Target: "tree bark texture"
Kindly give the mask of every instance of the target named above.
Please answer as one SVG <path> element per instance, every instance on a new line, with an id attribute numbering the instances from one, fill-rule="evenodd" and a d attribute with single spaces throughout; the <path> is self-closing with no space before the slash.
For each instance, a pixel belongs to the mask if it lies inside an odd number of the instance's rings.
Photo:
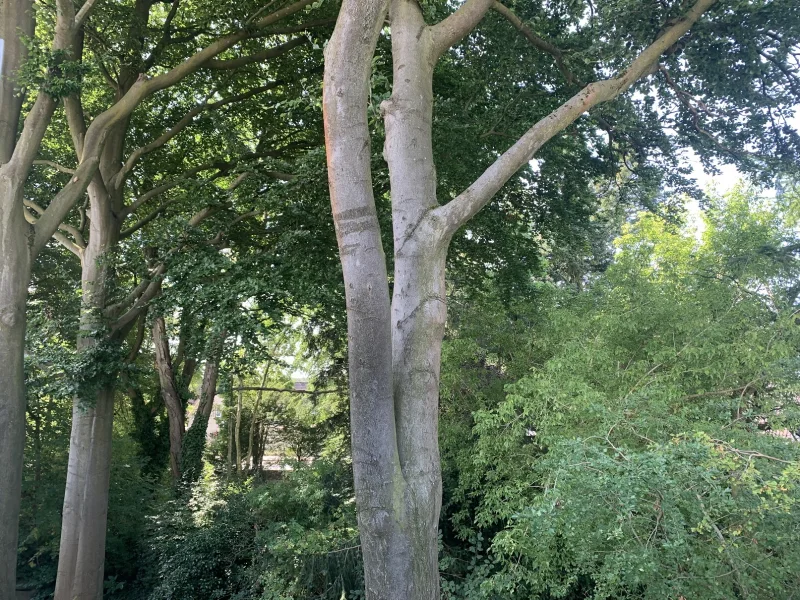
<path id="1" fill-rule="evenodd" d="M 0 598 L 13 597 L 16 581 L 18 526 L 22 480 L 26 400 L 24 375 L 25 307 L 31 264 L 27 233 L 31 227 L 24 221 L 22 204 L 16 197 L 22 191 L 8 180 L 0 169 L 0 340 L 0 443 L 0 456 L 3 462 L 3 480 L 0 486 L 0 583 Z"/>
<path id="2" fill-rule="evenodd" d="M 161 394 L 167 410 L 169 425 L 170 459 L 170 468 L 173 481 L 177 482 L 180 478 L 181 450 L 185 426 L 184 421 L 184 412 L 173 369 L 166 329 L 165 321 L 161 315 L 154 319 L 153 326 L 153 339 L 155 350 L 155 358 L 160 384 Z"/>
<path id="3" fill-rule="evenodd" d="M 15 149 L 21 107 L 23 98 L 16 92 L 14 74 L 26 58 L 26 49 L 20 39 L 20 33 L 31 36 L 34 26 L 31 0 L 1 0 L 0 5 L 0 37 L 3 41 L 4 48 L 0 65 L 0 366 L 0 458 L 3 462 L 5 474 L 0 491 L 0 598 L 12 598 L 15 594 L 19 512 L 20 507 L 25 428 L 25 411 L 26 403 L 24 374 L 25 308 L 32 258 L 29 245 L 32 231 L 23 214 L 22 187 L 18 174 L 6 167 Z"/>
<path id="4" fill-rule="evenodd" d="M 454 13 L 433 27 L 426 24 L 417 0 L 344 0 L 333 36 L 326 47 L 323 104 L 331 202 L 344 278 L 347 304 L 352 449 L 358 517 L 364 564 L 366 595 L 369 600 L 435 600 L 439 598 L 437 537 L 442 488 L 438 442 L 438 392 L 442 343 L 446 317 L 445 263 L 448 246 L 454 233 L 491 200 L 494 194 L 548 141 L 597 104 L 613 99 L 656 68 L 660 56 L 681 37 L 715 0 L 699 0 L 616 78 L 591 83 L 542 120 L 536 123 L 465 191 L 443 206 L 436 199 L 436 177 L 432 151 L 433 71 L 438 59 L 477 25 L 495 0 L 465 0 Z M 391 28 L 393 83 L 392 96 L 380 106 L 386 129 L 384 153 L 390 172 L 394 258 L 393 286 L 390 300 L 385 261 L 372 190 L 367 112 L 372 55 L 388 9 Z"/>
<path id="5" fill-rule="evenodd" d="M 118 373 L 106 373 L 105 381 L 97 382 L 98 388 L 90 397 L 77 396 L 74 401 L 71 440 L 62 521 L 62 527 L 55 595 L 55 600 L 101 600 L 103 591 L 105 544 L 108 503 L 115 386 Z M 120 167 L 126 121 L 114 127 L 103 149 L 97 175 L 89 185 L 89 202 L 90 234 L 82 259 L 82 309 L 78 345 L 79 354 L 97 351 L 98 344 L 107 343 L 105 315 L 110 274 L 104 258 L 117 244 L 121 223 L 115 215 L 119 214 L 122 201 L 121 191 L 111 194 L 106 183 Z"/>

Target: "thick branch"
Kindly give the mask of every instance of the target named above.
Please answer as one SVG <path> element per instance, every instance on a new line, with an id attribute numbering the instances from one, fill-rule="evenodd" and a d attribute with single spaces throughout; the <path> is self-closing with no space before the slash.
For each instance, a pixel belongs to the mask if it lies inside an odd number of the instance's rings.
<path id="1" fill-rule="evenodd" d="M 154 280 L 160 277 L 166 270 L 163 265 L 158 265 L 153 271 L 149 278 L 143 279 L 124 299 L 108 308 L 106 314 L 107 318 L 113 318 L 117 316 L 143 296 L 152 282 Z"/>
<path id="2" fill-rule="evenodd" d="M 142 75 L 119 101 L 96 118 L 86 132 L 80 164 L 73 178 L 57 195 L 37 223 L 34 241 L 31 249 L 33 256 L 44 247 L 76 200 L 84 193 L 99 166 L 99 155 L 109 131 L 114 125 L 131 114 L 144 99 L 156 92 L 171 86 L 201 67 L 209 60 L 247 37 L 249 32 L 241 31 L 222 38 L 201 50 L 171 70 L 152 79 L 148 79 Z M 23 166 L 32 163 L 44 132 L 43 128 L 38 141 L 33 134 L 26 134 L 25 129 L 20 140 L 22 144 L 19 155 L 16 151 L 12 160 Z M 267 27 L 286 17 L 296 13 L 311 4 L 314 0 L 300 0 L 261 19 L 253 25 L 257 29 Z M 26 122 L 26 130 L 39 131 L 35 122 L 28 127 L 28 120 L 34 117 L 40 104 L 39 112 L 49 107 L 49 114 L 45 114 L 48 124 L 56 103 L 46 94 L 40 94 Z"/>
<path id="3" fill-rule="evenodd" d="M 448 233 L 452 234 L 488 203 L 497 191 L 523 166 L 528 163 L 541 146 L 572 123 L 585 112 L 600 103 L 614 99 L 628 89 L 641 78 L 657 70 L 659 57 L 678 41 L 704 13 L 714 4 L 715 0 L 698 0 L 682 19 L 668 29 L 654 43 L 647 47 L 619 77 L 589 84 L 557 109 L 531 127 L 517 142 L 502 155 L 466 190 L 447 204 L 434 210 L 435 215 L 445 221 Z"/>
<path id="4" fill-rule="evenodd" d="M 451 47 L 456 44 L 475 28 L 492 6 L 494 0 L 466 0 L 455 12 L 439 23 L 430 28 L 434 61 L 440 57 Z"/>
<path id="5" fill-rule="evenodd" d="M 85 21 L 94 5 L 96 4 L 97 0 L 86 0 L 86 1 L 75 16 L 74 24 L 76 29 L 79 29 Z"/>
<path id="6" fill-rule="evenodd" d="M 81 232 L 78 228 L 72 226 L 64 223 L 58 225 L 58 229 L 73 236 L 75 244 L 80 250 L 85 249 L 86 245 L 85 241 Z M 43 215 L 46 211 L 46 210 L 34 202 L 29 200 L 23 200 L 24 207 L 25 206 L 32 209 L 39 215 Z M 30 221 L 32 224 L 36 221 Z"/>
<path id="7" fill-rule="evenodd" d="M 57 241 L 65 248 L 71 252 L 80 259 L 82 259 L 82 250 L 78 245 L 61 233 L 55 232 L 52 237 Z M 29 224 L 34 225 L 37 223 L 37 219 L 28 211 L 24 209 L 23 213 L 26 220 Z"/>

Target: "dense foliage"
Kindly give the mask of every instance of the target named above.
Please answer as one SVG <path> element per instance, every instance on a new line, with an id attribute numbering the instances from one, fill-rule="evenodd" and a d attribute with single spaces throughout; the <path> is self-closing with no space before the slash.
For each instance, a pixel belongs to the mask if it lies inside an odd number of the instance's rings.
<path id="1" fill-rule="evenodd" d="M 442 361 L 439 435 L 444 485 L 439 533 L 442 594 L 445 599 L 735 600 L 789 597 L 800 584 L 800 317 L 800 198 L 796 181 L 800 139 L 791 119 L 800 97 L 800 19 L 795 0 L 735 0 L 716 4 L 631 92 L 584 114 L 540 149 L 475 218 L 455 233 L 447 259 L 448 316 Z M 339 600 L 365 597 L 350 449 L 346 303 L 328 190 L 321 92 L 325 48 L 341 2 L 318 0 L 263 31 L 253 25 L 259 16 L 294 5 L 289 1 L 128 0 L 96 4 L 80 35 L 80 57 L 51 47 L 58 10 L 51 2 L 36 2 L 36 29 L 17 83 L 27 114 L 39 89 L 59 101 L 25 183 L 25 209 L 31 219 L 42 214 L 83 161 L 68 120 L 70 101 L 89 124 L 135 84 L 160 76 L 227 34 L 247 33 L 203 67 L 141 102 L 126 121 L 114 157 L 114 226 L 96 263 L 85 260 L 88 241 L 101 238 L 90 200 L 81 198 L 33 264 L 28 290 L 25 365 L 27 412 L 17 582 L 41 600 L 54 597 L 73 415 L 93 408 L 100 389 L 111 389 L 114 416 L 103 597 L 124 600 Z M 682 14 L 688 3 L 642 0 L 584 3 L 507 0 L 521 26 L 495 10 L 435 67 L 433 134 L 438 203 L 455 198 L 527 129 L 591 82 L 617 74 Z M 373 60 L 368 117 L 374 190 L 387 261 L 391 264 L 391 192 L 380 104 L 393 94 L 391 34 L 385 29 Z M 704 194 L 692 177 L 691 150 L 708 170 L 733 162 L 748 180 L 724 195 Z M 181 417 L 178 474 L 170 470 L 171 434 L 165 365 Z M 105 272 L 103 306 L 87 307 L 87 263 Z M 419 0 L 428 23 L 441 20 L 461 2 Z M 159 357 L 154 325 L 164 322 L 168 360 Z"/>

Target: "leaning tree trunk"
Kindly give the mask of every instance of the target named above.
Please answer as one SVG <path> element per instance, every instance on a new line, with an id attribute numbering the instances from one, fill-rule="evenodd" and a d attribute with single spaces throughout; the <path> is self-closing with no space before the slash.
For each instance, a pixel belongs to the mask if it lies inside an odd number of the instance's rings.
<path id="1" fill-rule="evenodd" d="M 222 350 L 222 345 L 225 335 L 223 334 L 215 344 L 210 355 L 206 361 L 201 388 L 200 398 L 194 418 L 183 440 L 181 459 L 181 470 L 184 482 L 190 484 L 195 482 L 199 478 L 202 468 L 202 458 L 205 447 L 206 435 L 208 423 L 213 408 L 213 404 L 216 393 L 220 357 Z"/>
<path id="2" fill-rule="evenodd" d="M 25 306 L 31 268 L 29 236 L 33 233 L 24 218 L 22 200 L 23 177 L 8 166 L 16 144 L 17 130 L 23 97 L 16 91 L 13 75 L 26 58 L 26 46 L 20 42 L 21 34 L 32 36 L 34 24 L 31 0 L 3 0 L 0 4 L 0 38 L 5 42 L 0 68 L 0 366 L 0 457 L 3 461 L 4 475 L 0 488 L 0 592 L 0 598 L 11 598 L 15 595 L 19 512 L 20 508 L 25 427 L 24 349 L 25 327 Z"/>
<path id="3" fill-rule="evenodd" d="M 180 478 L 181 450 L 184 432 L 184 412 L 173 369 L 164 318 L 158 315 L 153 324 L 153 340 L 155 349 L 156 361 L 162 397 L 168 412 L 170 452 L 170 468 L 173 482 L 177 482 Z"/>

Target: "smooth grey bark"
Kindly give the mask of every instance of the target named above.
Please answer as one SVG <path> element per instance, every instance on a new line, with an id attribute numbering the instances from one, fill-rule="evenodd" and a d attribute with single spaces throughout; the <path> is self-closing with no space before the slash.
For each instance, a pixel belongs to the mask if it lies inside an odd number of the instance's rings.
<path id="1" fill-rule="evenodd" d="M 0 454 L 2 458 L 4 474 L 0 492 L 0 598 L 13 597 L 16 581 L 18 526 L 21 493 L 26 409 L 24 373 L 25 307 L 31 263 L 27 236 L 23 233 L 30 227 L 24 220 L 22 203 L 16 201 L 14 186 L 0 173 L 0 274 L 0 372 Z"/>
<path id="2" fill-rule="evenodd" d="M 25 222 L 20 187 L 12 180 L 13 174 L 0 169 L 0 295 L 0 371 L 0 458 L 4 461 L 6 475 L 0 488 L 0 564 L 0 598 L 13 597 L 16 581 L 17 548 L 25 429 L 24 343 L 25 333 L 25 306 L 31 263 L 28 241 L 30 226 Z M 0 71 L 0 166 L 8 163 L 14 151 L 22 102 L 22 98 L 14 90 L 14 74 L 26 57 L 25 46 L 19 43 L 19 31 L 31 35 L 34 24 L 31 0 L 13 2 L 5 0 L 0 5 L 0 34 L 4 47 Z"/>
<path id="3" fill-rule="evenodd" d="M 185 426 L 184 412 L 174 373 L 166 330 L 165 319 L 161 316 L 154 318 L 153 327 L 153 340 L 155 351 L 155 360 L 158 373 L 162 398 L 167 410 L 169 426 L 170 458 L 170 468 L 173 481 L 177 482 L 180 478 L 181 447 Z"/>
<path id="4" fill-rule="evenodd" d="M 56 600 L 97 600 L 102 597 L 113 422 L 115 384 L 118 373 L 107 373 L 105 381 L 97 382 L 99 389 L 88 396 L 80 394 L 73 400 L 73 420 L 64 503 L 55 596 Z M 122 193 L 110 194 L 105 183 L 118 166 L 124 143 L 126 120 L 113 128 L 103 149 L 97 175 L 89 185 L 89 213 L 90 231 L 87 245 L 82 255 L 82 304 L 78 348 L 79 353 L 93 352 L 104 341 L 105 313 L 110 273 L 104 258 L 117 242 L 121 225 L 117 217 L 122 201 Z"/>
<path id="5" fill-rule="evenodd" d="M 0 37 L 3 41 L 2 59 L 0 63 L 0 258 L 0 364 L 0 459 L 5 467 L 0 493 L 0 598 L 11 598 L 15 594 L 19 513 L 20 508 L 26 413 L 26 401 L 24 377 L 25 307 L 33 257 L 31 243 L 34 231 L 25 220 L 21 181 L 22 169 L 9 164 L 15 152 L 23 98 L 16 90 L 15 74 L 26 58 L 27 50 L 21 42 L 21 35 L 31 36 L 35 25 L 31 0 L 1 0 L 0 5 Z"/>
<path id="6" fill-rule="evenodd" d="M 391 309 L 385 258 L 372 188 L 370 164 L 371 144 L 367 120 L 367 106 L 373 53 L 388 7 L 388 0 L 376 1 L 345 0 L 342 5 L 335 30 L 326 48 L 323 100 L 329 182 L 332 208 L 345 284 L 348 325 L 348 350 L 352 452 L 358 520 L 364 566 L 366 595 L 370 599 L 412 598 L 412 542 L 403 530 L 405 483 L 399 459 L 393 397 Z"/>
<path id="7" fill-rule="evenodd" d="M 478 24 L 495 0 L 465 0 L 454 13 L 437 25 L 427 26 L 417 0 L 344 0 L 333 36 L 326 47 L 323 104 L 331 202 L 344 278 L 347 306 L 352 448 L 359 527 L 364 563 L 366 595 L 369 600 L 435 600 L 439 598 L 437 537 L 442 492 L 438 443 L 438 392 L 442 342 L 446 316 L 445 267 L 447 249 L 453 234 L 488 202 L 497 191 L 547 142 L 594 105 L 613 99 L 656 68 L 659 59 L 715 1 L 699 0 L 617 78 L 592 83 L 535 125 L 489 167 L 467 190 L 443 206 L 437 200 L 432 148 L 433 70 L 438 59 Z M 390 304 L 386 268 L 372 190 L 367 109 L 372 55 L 388 9 L 391 26 L 393 81 L 392 96 L 380 106 L 386 128 L 384 155 L 390 170 L 394 256 L 394 279 Z"/>

